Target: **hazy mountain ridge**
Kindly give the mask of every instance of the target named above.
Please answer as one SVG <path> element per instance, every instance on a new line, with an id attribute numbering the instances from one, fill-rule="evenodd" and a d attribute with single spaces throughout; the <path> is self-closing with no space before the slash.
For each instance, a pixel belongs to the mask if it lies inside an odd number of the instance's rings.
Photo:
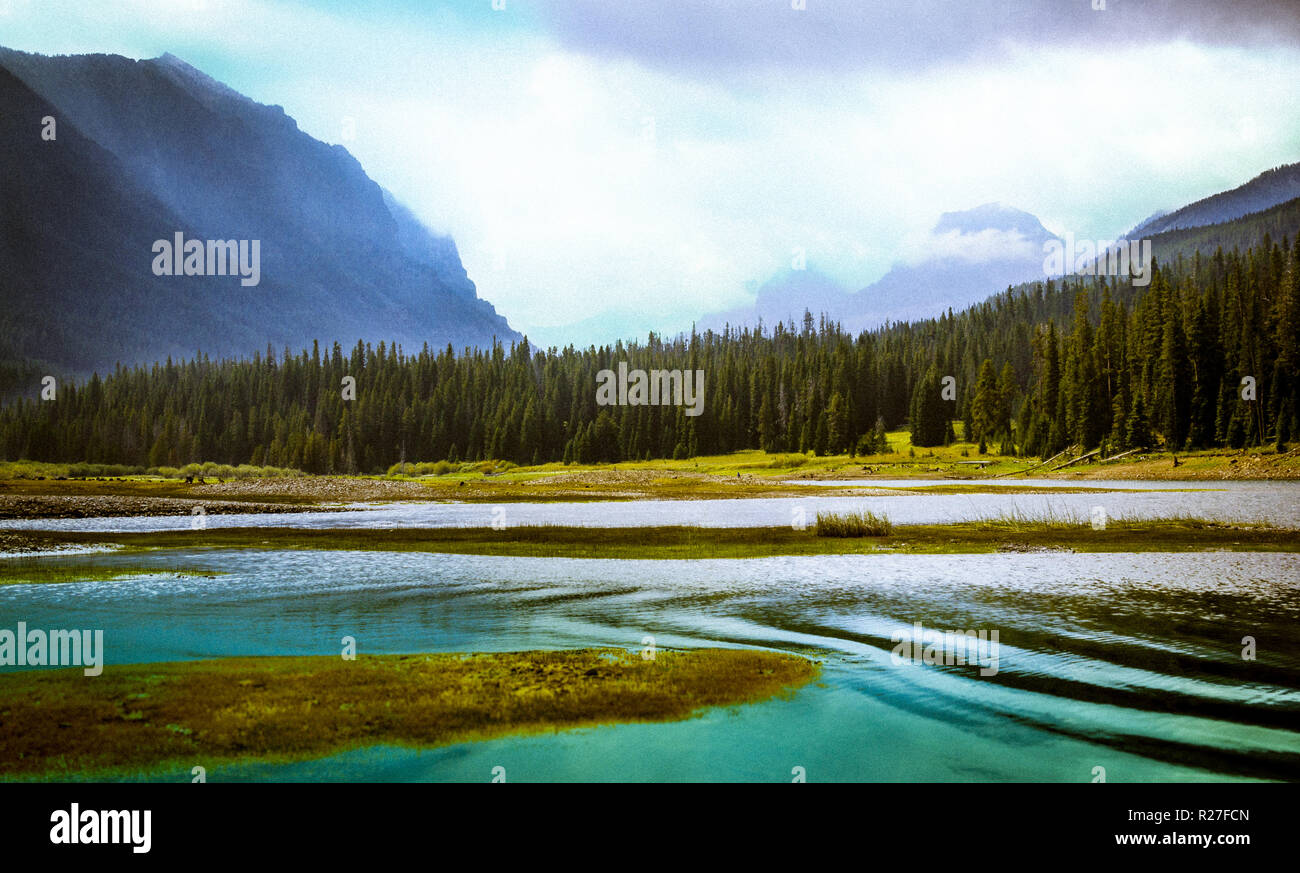
<path id="1" fill-rule="evenodd" d="M 754 303 L 702 318 L 700 326 L 718 328 L 725 324 L 754 326 L 760 320 L 769 326 L 778 321 L 800 323 L 805 309 L 818 316 L 824 313 L 853 333 L 891 322 L 926 319 L 951 309 L 958 310 L 981 301 L 1007 287 L 1043 275 L 1043 244 L 1055 238 L 1033 214 L 997 203 L 986 203 L 968 210 L 942 213 L 926 238 L 914 244 L 910 259 L 898 261 L 879 281 L 853 292 L 812 268 L 785 271 L 768 279 L 758 290 Z"/>
<path id="2" fill-rule="evenodd" d="M 853 333 L 890 322 L 923 321 L 975 305 L 1012 287 L 1027 287 L 1050 277 L 1044 272 L 1044 243 L 1056 239 L 1034 215 L 992 202 L 968 210 L 943 213 L 930 232 L 935 254 L 896 263 L 881 279 L 852 294 L 830 278 L 810 268 L 805 272 L 785 270 L 762 284 L 754 303 L 702 318 L 701 327 L 773 324 L 777 321 L 799 324 L 806 309 L 819 319 L 822 313 Z M 1275 240 L 1295 233 L 1300 221 L 1300 162 L 1265 171 L 1245 184 L 1172 211 L 1157 211 L 1126 235 L 1126 239 L 1152 238 L 1153 257 L 1161 264 L 1179 256 L 1210 255 L 1218 248 L 1245 250 L 1269 233 Z M 961 253 L 964 244 L 984 240 L 994 245 L 970 247 L 969 255 Z M 987 258 L 973 257 L 982 250 Z"/>
<path id="3" fill-rule="evenodd" d="M 1152 238 L 1153 254 L 1158 263 L 1167 263 L 1179 257 L 1189 258 L 1198 253 L 1204 258 L 1212 255 L 1221 248 L 1225 253 L 1235 250 L 1243 251 L 1256 245 L 1267 236 L 1275 242 L 1294 242 L 1300 227 L 1300 196 L 1274 206 L 1229 220 L 1208 225 L 1174 229 L 1162 232 Z"/>
<path id="4" fill-rule="evenodd" d="M 760 322 L 769 328 L 777 323 L 801 323 L 802 313 L 806 310 L 816 313 L 838 312 L 849 298 L 849 290 L 810 266 L 802 270 L 788 269 L 770 278 L 759 287 L 753 303 L 706 316 L 698 322 L 697 328 L 719 330 L 729 325 L 734 326 L 745 324 L 755 326 Z"/>
<path id="5" fill-rule="evenodd" d="M 991 202 L 965 211 L 943 213 L 931 232 L 932 251 L 917 262 L 897 264 L 879 280 L 851 295 L 835 316 L 848 330 L 856 331 L 873 328 L 888 321 L 920 320 L 970 306 L 1013 284 L 1043 275 L 1044 244 L 1055 238 L 1033 214 Z"/>
<path id="6" fill-rule="evenodd" d="M 1158 213 L 1130 232 L 1129 238 L 1138 238 L 1174 230 L 1218 224 L 1265 210 L 1300 196 L 1300 162 L 1277 167 L 1262 173 L 1240 186 L 1199 200 L 1168 213 Z"/>
<path id="7" fill-rule="evenodd" d="M 111 55 L 47 57 L 0 49 L 4 112 L 0 113 L 0 177 L 6 191 L 22 194 L 5 202 L 2 276 L 11 309 L 3 356 L 40 358 L 72 373 L 195 353 L 246 356 L 269 345 L 297 349 L 313 342 L 399 341 L 408 348 L 477 345 L 520 338 L 488 302 L 478 299 L 451 240 L 433 234 L 367 175 L 349 151 L 306 136 L 280 107 L 257 104 L 170 55 L 142 62 Z M 259 239 L 262 257 L 260 285 L 246 288 L 230 277 L 154 277 L 152 240 L 170 239 L 179 230 L 192 239 Z M 41 140 L 41 117 L 57 118 L 57 139 Z"/>

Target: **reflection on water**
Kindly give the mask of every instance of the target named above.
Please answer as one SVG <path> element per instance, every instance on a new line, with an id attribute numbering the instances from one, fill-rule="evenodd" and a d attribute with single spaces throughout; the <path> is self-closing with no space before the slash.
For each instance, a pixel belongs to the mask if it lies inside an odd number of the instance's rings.
<path id="1" fill-rule="evenodd" d="M 784 700 L 709 713 L 683 724 L 619 726 L 421 751 L 377 748 L 291 765 L 250 765 L 209 772 L 212 779 L 489 779 L 493 766 L 506 766 L 511 782 L 548 779 L 789 780 L 793 766 L 805 767 L 811 780 L 1091 780 L 1094 766 L 1106 767 L 1108 781 L 1300 777 L 1300 555 L 1235 553 L 1108 555 L 1049 554 L 833 556 L 701 561 L 604 561 L 391 553 L 194 551 L 106 557 L 104 563 L 210 566 L 227 574 L 213 578 L 130 578 L 117 581 L 0 588 L 0 625 L 103 628 L 107 665 L 247 654 L 334 654 L 344 634 L 355 636 L 361 652 L 476 651 L 611 645 L 637 649 L 646 634 L 662 646 L 760 646 L 798 652 L 825 661 L 823 681 Z M 892 663 L 893 636 L 918 622 L 938 630 L 998 630 L 999 672 L 981 677 L 977 668 Z M 1257 661 L 1240 657 L 1246 635 L 1257 640 Z"/>
<path id="2" fill-rule="evenodd" d="M 753 499 L 597 501 L 572 503 L 508 503 L 503 505 L 452 503 L 407 503 L 371 506 L 360 504 L 352 512 L 210 515 L 204 520 L 208 527 L 246 527 L 287 526 L 309 528 L 354 527 L 488 527 L 498 519 L 493 513 L 503 509 L 506 525 L 559 524 L 573 526 L 626 527 L 666 525 L 697 525 L 709 527 L 740 527 L 790 525 L 795 510 L 802 508 L 810 521 L 818 511 L 836 512 L 865 509 L 884 514 L 898 524 L 941 523 L 998 518 L 1004 516 L 1089 521 L 1094 506 L 1102 506 L 1110 520 L 1133 520 L 1187 516 L 1228 522 L 1251 521 L 1290 526 L 1300 525 L 1300 482 L 1218 482 L 1210 483 L 1084 483 L 1089 486 L 1111 484 L 1130 490 L 1113 492 L 1018 494 L 1013 493 L 878 495 L 865 488 L 862 497 L 757 498 Z M 0 527 L 90 531 L 190 530 L 194 518 L 184 515 L 157 517 L 0 521 Z M 1051 480 L 1019 480 L 1015 485 L 1079 485 Z M 1173 491 L 1171 486 L 1204 488 L 1198 491 Z M 931 486 L 946 483 L 929 481 L 909 484 Z"/>

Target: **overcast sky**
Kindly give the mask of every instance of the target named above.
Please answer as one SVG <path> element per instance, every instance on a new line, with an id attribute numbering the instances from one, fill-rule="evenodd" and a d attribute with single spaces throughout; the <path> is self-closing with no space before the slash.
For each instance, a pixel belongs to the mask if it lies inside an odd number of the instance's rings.
<path id="1" fill-rule="evenodd" d="M 46 53 L 112 52 L 143 59 L 170 51 L 256 100 L 281 105 L 312 136 L 349 147 L 374 179 L 392 190 L 432 227 L 455 237 L 471 278 L 516 328 L 546 342 L 597 342 L 654 328 L 674 333 L 705 313 L 741 306 L 800 249 L 811 266 L 852 290 L 874 281 L 923 237 L 941 213 L 995 201 L 1034 213 L 1053 232 L 1109 239 L 1150 215 L 1239 184 L 1273 166 L 1300 160 L 1300 4 L 1294 0 L 1108 0 L 1096 11 L 1091 0 L 805 0 L 497 0 L 381 2 L 265 2 L 261 0 L 123 0 L 119 2 L 0 0 L 0 45 Z"/>

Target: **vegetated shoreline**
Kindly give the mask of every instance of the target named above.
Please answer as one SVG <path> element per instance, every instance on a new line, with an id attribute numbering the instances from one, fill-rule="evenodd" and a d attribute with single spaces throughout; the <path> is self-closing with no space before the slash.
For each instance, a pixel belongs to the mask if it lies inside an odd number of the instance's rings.
<path id="1" fill-rule="evenodd" d="M 0 531 L 0 544 L 20 539 L 30 548 L 52 549 L 89 545 L 114 547 L 117 554 L 162 549 L 237 549 L 416 552 L 497 556 L 599 559 L 707 559 L 849 554 L 966 554 L 1044 551 L 1103 552 L 1253 551 L 1300 552 L 1300 531 L 1259 524 L 1230 524 L 1189 518 L 1125 522 L 1112 520 L 1100 531 L 1087 522 L 1008 520 L 920 525 L 895 525 L 888 534 L 876 536 L 818 536 L 812 526 L 803 531 L 787 526 L 740 528 L 677 526 L 607 528 L 547 525 L 494 528 L 331 528 L 239 527 L 147 532 L 111 532 Z"/>
<path id="2" fill-rule="evenodd" d="M 673 461 L 665 460 L 598 465 L 545 464 L 530 468 L 497 461 L 432 465 L 447 472 L 418 475 L 393 474 L 384 476 L 300 475 L 187 482 L 181 479 L 140 476 L 70 478 L 63 475 L 42 475 L 68 469 L 68 465 L 0 462 L 0 519 L 25 519 L 186 515 L 200 508 L 208 514 L 342 511 L 354 504 L 437 501 L 475 503 L 741 499 L 818 496 L 893 496 L 921 493 L 1032 493 L 1049 489 L 1029 483 L 1014 485 L 1021 478 L 1072 482 L 1050 488 L 1052 493 L 1123 489 L 1116 485 L 1093 485 L 1090 481 L 1129 482 L 1181 480 L 1210 486 L 1219 481 L 1300 481 L 1300 448 L 1278 454 L 1267 449 L 1245 452 L 1209 450 L 1178 455 L 1151 452 L 1103 463 L 1056 461 L 1049 465 L 1034 459 L 972 453 L 973 446 L 959 445 L 914 451 L 903 433 L 895 451 L 867 457 L 787 455 L 750 451 Z M 848 480 L 959 480 L 936 485 L 911 487 L 892 481 L 886 486 L 825 484 Z M 410 465 L 412 472 L 431 465 Z"/>
<path id="3" fill-rule="evenodd" d="M 0 773 L 4 779 L 58 779 L 150 773 L 251 761 L 289 762 L 379 745 L 426 747 L 619 723 L 681 721 L 714 707 L 755 703 L 792 693 L 820 675 L 819 663 L 797 655 L 757 649 L 657 650 L 650 659 L 622 649 L 586 648 L 573 650 L 462 654 L 362 655 L 351 661 L 335 656 L 238 657 L 201 661 L 105 667 L 103 674 L 87 680 L 80 669 L 10 673 L 0 679 Z"/>

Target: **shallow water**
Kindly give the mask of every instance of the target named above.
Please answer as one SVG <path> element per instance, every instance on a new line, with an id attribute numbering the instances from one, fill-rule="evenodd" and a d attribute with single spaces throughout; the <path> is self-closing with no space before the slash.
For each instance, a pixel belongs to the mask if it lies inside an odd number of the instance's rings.
<path id="1" fill-rule="evenodd" d="M 343 636 L 354 635 L 361 653 L 509 650 L 607 645 L 637 650 L 649 634 L 657 646 L 760 646 L 803 654 L 824 661 L 822 680 L 782 700 L 710 712 L 684 723 L 617 726 L 424 750 L 372 748 L 295 764 L 209 768 L 208 779 L 489 780 L 500 765 L 510 780 L 788 780 L 799 766 L 810 780 L 970 781 L 1037 780 L 1088 781 L 1104 766 L 1107 780 L 1300 779 L 1300 555 L 1263 553 L 906 555 L 797 557 L 698 561 L 617 561 L 384 553 L 229 550 L 114 555 L 95 562 L 213 567 L 227 575 L 0 587 L 0 627 L 103 628 L 108 664 L 259 654 L 336 654 Z M 919 621 L 928 629 L 998 631 L 996 675 L 972 666 L 895 663 L 890 651 Z M 1241 659 L 1243 636 L 1258 640 L 1257 661 Z M 156 778 L 189 781 L 189 768 Z"/>
<path id="2" fill-rule="evenodd" d="M 626 527 L 669 525 L 696 525 L 708 527 L 785 526 L 801 518 L 812 524 L 817 513 L 868 509 L 901 524 L 946 523 L 1016 516 L 1034 519 L 1089 520 L 1100 505 L 1109 519 L 1130 520 L 1183 516 L 1230 522 L 1263 522 L 1291 526 L 1300 526 L 1300 482 L 1157 483 L 1098 483 L 1129 489 L 1111 492 L 1020 494 L 997 493 L 879 496 L 864 488 L 863 497 L 813 497 L 701 500 L 655 500 L 482 504 L 425 502 L 378 505 L 356 504 L 355 511 L 270 514 L 208 515 L 202 521 L 208 528 L 285 526 L 306 528 L 487 527 L 495 522 L 510 525 L 559 524 L 573 526 Z M 145 531 L 190 529 L 196 520 L 189 514 L 172 516 L 8 521 L 0 520 L 0 527 L 81 531 Z M 1020 480 L 1019 485 L 1061 486 L 1057 480 Z M 1196 491 L 1170 491 L 1173 486 L 1202 488 Z M 930 481 L 929 485 L 972 483 Z"/>
<path id="3" fill-rule="evenodd" d="M 1270 488 L 1269 484 L 1245 480 L 1130 480 L 1025 478 L 941 479 L 874 478 L 864 479 L 801 479 L 796 477 L 784 480 L 785 484 L 833 487 L 850 486 L 890 488 L 920 488 L 958 485 L 992 489 L 1024 487 L 1075 489 L 1079 488 L 1136 490 L 1142 491 L 1159 490 L 1215 490 L 1219 489 L 1252 490 L 1256 488 Z"/>

